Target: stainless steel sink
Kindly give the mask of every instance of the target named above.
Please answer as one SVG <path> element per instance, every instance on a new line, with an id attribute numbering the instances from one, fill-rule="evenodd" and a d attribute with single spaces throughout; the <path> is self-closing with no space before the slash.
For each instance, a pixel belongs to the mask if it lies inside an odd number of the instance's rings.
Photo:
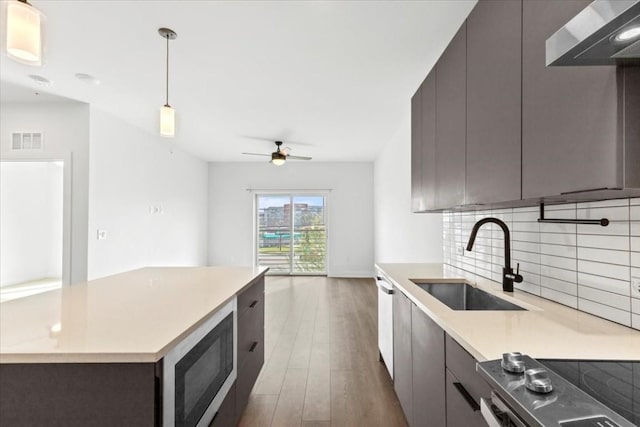
<path id="1" fill-rule="evenodd" d="M 478 310 L 501 311 L 506 311 L 527 310 L 484 291 L 473 287 L 465 283 L 423 283 L 414 281 L 415 284 L 449 307 L 454 310 Z"/>

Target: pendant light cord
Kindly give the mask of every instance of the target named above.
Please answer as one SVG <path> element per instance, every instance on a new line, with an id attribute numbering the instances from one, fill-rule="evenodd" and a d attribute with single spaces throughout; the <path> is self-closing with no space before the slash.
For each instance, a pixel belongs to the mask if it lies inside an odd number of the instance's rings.
<path id="1" fill-rule="evenodd" d="M 166 102 L 165 106 L 169 106 L 168 100 L 169 96 L 169 35 L 167 35 L 166 38 Z"/>

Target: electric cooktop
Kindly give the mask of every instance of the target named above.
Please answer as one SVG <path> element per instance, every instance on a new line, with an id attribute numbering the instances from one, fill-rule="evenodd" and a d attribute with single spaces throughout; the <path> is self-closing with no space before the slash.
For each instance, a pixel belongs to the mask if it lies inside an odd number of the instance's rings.
<path id="1" fill-rule="evenodd" d="M 517 352 L 503 353 L 502 359 L 478 362 L 477 372 L 488 382 L 492 389 L 491 397 L 483 399 L 481 407 L 483 417 L 492 425 L 507 425 L 543 427 L 631 427 L 640 425 L 640 361 L 618 361 L 535 359 Z"/>
<path id="2" fill-rule="evenodd" d="M 542 364 L 632 423 L 640 426 L 640 361 L 611 361 L 536 359 Z"/>

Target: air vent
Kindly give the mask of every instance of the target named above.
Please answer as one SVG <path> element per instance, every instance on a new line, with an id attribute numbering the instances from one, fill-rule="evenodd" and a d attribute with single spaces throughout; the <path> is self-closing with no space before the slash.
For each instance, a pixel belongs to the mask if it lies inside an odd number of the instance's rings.
<path id="1" fill-rule="evenodd" d="M 43 149 L 43 136 L 42 132 L 12 132 L 12 150 L 19 150 L 42 151 Z"/>

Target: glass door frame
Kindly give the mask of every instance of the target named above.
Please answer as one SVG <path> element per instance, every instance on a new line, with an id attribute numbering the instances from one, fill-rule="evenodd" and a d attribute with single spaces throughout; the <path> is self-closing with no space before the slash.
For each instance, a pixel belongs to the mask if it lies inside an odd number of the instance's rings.
<path id="1" fill-rule="evenodd" d="M 290 223 L 290 237 L 289 260 L 290 266 L 288 274 L 282 273 L 273 274 L 271 275 L 289 276 L 328 276 L 329 254 L 329 216 L 328 209 L 329 190 L 266 190 L 262 191 L 255 191 L 253 198 L 253 214 L 254 218 L 253 225 L 253 242 L 254 266 L 259 266 L 259 238 L 258 234 L 259 226 L 259 218 L 258 211 L 259 207 L 258 198 L 266 196 L 283 197 L 289 197 L 291 206 Z M 323 209 L 325 233 L 325 260 L 323 272 L 295 272 L 293 267 L 294 263 L 294 232 L 295 208 L 293 200 L 299 196 L 316 196 L 323 197 L 324 201 Z M 266 275 L 270 275 L 269 271 Z"/>

